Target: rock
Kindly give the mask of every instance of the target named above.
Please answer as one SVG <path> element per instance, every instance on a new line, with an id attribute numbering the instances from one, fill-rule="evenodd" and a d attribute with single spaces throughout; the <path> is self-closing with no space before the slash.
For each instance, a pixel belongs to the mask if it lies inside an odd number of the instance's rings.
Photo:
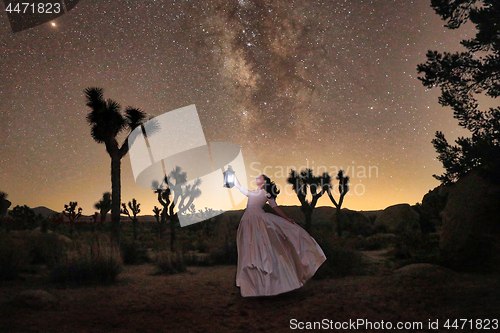
<path id="1" fill-rule="evenodd" d="M 442 212 L 442 226 L 440 230 L 440 248 L 445 264 L 456 269 L 480 270 L 484 269 L 488 270 L 492 269 L 497 270 L 500 265 L 499 247 L 500 241 L 500 186 L 492 184 L 481 177 L 477 171 L 471 171 L 455 183 L 449 192 L 446 206 Z"/>
<path id="2" fill-rule="evenodd" d="M 420 229 L 419 221 L 420 217 L 418 213 L 408 204 L 399 204 L 387 207 L 376 219 L 374 225 L 376 229 L 390 233 L 400 233 L 405 231 L 409 229 L 414 229 L 412 230 Z"/>
<path id="3" fill-rule="evenodd" d="M 373 234 L 373 230 L 370 219 L 363 214 L 359 212 L 347 209 L 341 209 L 340 215 L 341 225 L 341 229 L 342 233 L 347 232 L 352 235 L 356 235 L 369 236 Z M 335 233 L 337 230 L 336 210 L 332 215 L 332 222 Z"/>
<path id="4" fill-rule="evenodd" d="M 58 301 L 56 297 L 44 290 L 27 290 L 20 293 L 18 299 L 21 304 L 37 309 L 43 309 L 50 308 L 56 305 Z"/>
<path id="5" fill-rule="evenodd" d="M 443 278 L 447 276 L 456 274 L 456 272 L 448 268 L 438 265 L 427 263 L 418 263 L 416 264 L 410 264 L 398 269 L 393 272 L 396 275 L 403 277 L 413 277 L 428 278 L 437 276 L 438 277 Z"/>
<path id="6" fill-rule="evenodd" d="M 422 200 L 421 208 L 424 213 L 429 220 L 433 220 L 434 223 L 439 223 L 435 225 L 441 225 L 441 216 L 440 214 L 446 205 L 448 194 L 451 187 L 450 185 L 440 185 L 427 193 Z"/>

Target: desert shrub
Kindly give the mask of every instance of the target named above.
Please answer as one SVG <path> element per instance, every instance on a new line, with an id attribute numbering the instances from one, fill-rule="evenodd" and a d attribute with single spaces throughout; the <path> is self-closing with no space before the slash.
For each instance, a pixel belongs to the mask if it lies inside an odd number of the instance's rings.
<path id="1" fill-rule="evenodd" d="M 394 248 L 392 254 L 395 260 L 399 262 L 398 266 L 402 266 L 414 263 L 429 263 L 440 264 L 439 245 L 439 239 L 437 234 L 433 233 L 425 233 L 412 231 L 408 231 L 400 234 L 399 233 L 395 239 Z"/>
<path id="2" fill-rule="evenodd" d="M 394 243 L 397 236 L 394 234 L 377 234 L 367 237 L 358 237 L 358 242 L 356 248 L 359 250 L 364 250 L 368 251 L 379 250 L 387 248 Z"/>
<path id="3" fill-rule="evenodd" d="M 183 259 L 183 255 L 179 252 L 173 253 L 169 251 L 160 251 L 157 255 L 155 261 L 157 268 L 159 269 L 158 274 L 175 274 L 185 272 L 187 269 L 186 265 Z"/>
<path id="4" fill-rule="evenodd" d="M 68 245 L 66 244 L 60 239 L 58 234 L 52 233 L 38 233 L 28 237 L 28 245 L 30 257 L 30 264 L 46 264 L 50 268 L 54 267 L 58 263 L 59 263 L 64 255 L 65 251 L 67 251 Z"/>
<path id="5" fill-rule="evenodd" d="M 355 274 L 362 263 L 361 255 L 355 250 L 349 247 L 342 247 L 346 244 L 332 242 L 329 238 L 318 239 L 317 241 L 325 254 L 327 259 L 317 271 L 313 278 L 320 279 L 345 276 Z"/>
<path id="6" fill-rule="evenodd" d="M 178 237 L 177 242 L 177 248 L 184 252 L 192 251 L 196 251 L 197 249 L 196 245 L 197 235 L 191 232 L 191 233 L 187 230 L 180 230 L 177 234 Z"/>
<path id="7" fill-rule="evenodd" d="M 27 245 L 24 239 L 15 239 L 7 234 L 2 234 L 0 237 L 0 280 L 12 280 L 16 279 L 21 271 L 26 268 L 29 263 L 29 253 Z"/>
<path id="8" fill-rule="evenodd" d="M 53 281 L 61 283 L 79 284 L 94 283 L 109 283 L 114 282 L 116 278 L 122 270 L 123 264 L 120 254 L 120 250 L 106 235 L 101 235 L 88 240 L 81 240 L 75 241 L 58 263 L 53 268 L 51 274 Z"/>
<path id="9" fill-rule="evenodd" d="M 238 258 L 238 253 L 236 241 L 233 241 L 225 243 L 221 247 L 213 249 L 209 253 L 209 260 L 212 265 L 236 265 Z"/>
<path id="10" fill-rule="evenodd" d="M 135 241 L 123 240 L 120 245 L 121 252 L 124 264 L 130 265 L 135 264 L 140 264 L 151 261 L 150 260 L 147 253 L 147 248 L 140 243 Z"/>
<path id="11" fill-rule="evenodd" d="M 201 253 L 193 251 L 190 251 L 183 254 L 183 258 L 185 265 L 190 266 L 208 266 L 213 265 L 211 264 L 209 255 L 205 253 Z"/>

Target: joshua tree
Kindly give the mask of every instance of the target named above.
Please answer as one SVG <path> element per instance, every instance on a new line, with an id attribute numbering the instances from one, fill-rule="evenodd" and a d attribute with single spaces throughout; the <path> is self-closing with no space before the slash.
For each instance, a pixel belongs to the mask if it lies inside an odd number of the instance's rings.
<path id="1" fill-rule="evenodd" d="M 92 227 L 92 232 L 95 232 L 97 223 L 97 218 L 99 214 L 98 212 L 95 212 L 94 215 L 91 216 L 92 220 L 91 219 Z"/>
<path id="2" fill-rule="evenodd" d="M 153 211 L 155 215 L 154 215 L 158 224 L 158 234 L 160 238 L 164 238 L 165 226 L 166 221 L 161 216 L 162 210 L 156 206 L 155 205 Z"/>
<path id="3" fill-rule="evenodd" d="M 297 174 L 296 170 L 291 169 L 287 182 L 292 185 L 292 187 L 296 194 L 301 204 L 301 210 L 305 216 L 306 220 L 305 229 L 307 232 L 311 232 L 312 214 L 318 200 L 326 191 L 330 184 L 331 178 L 329 174 L 325 172 L 322 176 L 314 176 L 313 171 L 308 168 Z M 308 186 L 312 196 L 311 203 L 307 199 Z"/>
<path id="4" fill-rule="evenodd" d="M 77 202 L 70 202 L 70 204 L 69 205 L 65 204 L 65 209 L 62 213 L 69 218 L 70 229 L 70 233 L 72 236 L 74 229 L 74 223 L 75 225 L 77 219 L 81 218 L 82 209 L 80 206 L 78 209 L 78 213 L 76 213 L 76 210 Z"/>
<path id="5" fill-rule="evenodd" d="M 122 208 L 121 213 L 124 214 L 128 215 L 128 217 L 132 220 L 133 228 L 133 234 L 134 240 L 137 240 L 137 225 L 138 223 L 137 214 L 140 213 L 140 204 L 138 203 L 137 202 L 135 198 L 133 198 L 132 202 L 128 201 L 128 205 L 131 211 L 132 211 L 133 217 L 130 214 L 125 203 L 122 203 Z"/>
<path id="6" fill-rule="evenodd" d="M 118 135 L 124 130 L 128 130 L 129 133 L 137 127 L 142 125 L 146 117 L 145 113 L 138 109 L 130 107 L 126 108 L 124 117 L 120 112 L 120 106 L 116 101 L 109 99 L 104 101 L 102 88 L 88 88 L 84 91 L 86 97 L 87 105 L 91 110 L 87 116 L 88 123 L 92 126 L 91 131 L 92 138 L 98 143 L 104 143 L 107 151 L 111 158 L 111 162 L 112 206 L 111 211 L 112 219 L 112 238 L 116 243 L 120 244 L 120 218 L 121 196 L 121 159 L 129 151 L 129 134 L 123 143 L 120 147 L 117 141 Z M 156 125 L 150 134 L 157 129 Z M 143 134 L 146 134 L 143 127 Z"/>
<path id="7" fill-rule="evenodd" d="M 344 176 L 344 171 L 340 169 L 336 178 L 339 182 L 339 194 L 340 192 L 339 202 L 337 203 L 333 197 L 331 193 L 330 187 L 328 187 L 327 192 L 330 199 L 335 206 L 336 208 L 336 216 L 337 232 L 338 236 L 341 236 L 341 227 L 340 218 L 341 208 L 344 198 L 344 197 L 349 190 L 349 176 Z"/>
<path id="8" fill-rule="evenodd" d="M 111 209 L 111 205 L 112 201 L 111 200 L 111 193 L 109 192 L 105 192 L 102 199 L 94 204 L 94 208 L 99 210 L 100 212 L 100 221 L 101 225 L 103 225 L 105 221 L 106 215 Z"/>
<path id="9" fill-rule="evenodd" d="M 215 214 L 214 210 L 211 208 L 205 207 L 205 211 L 199 210 L 199 214 L 203 217 L 204 221 L 203 223 L 204 225 L 204 230 L 206 237 L 211 236 L 212 232 L 212 228 L 211 228 L 215 220 L 214 216 Z"/>
<path id="10" fill-rule="evenodd" d="M 171 191 L 169 187 L 165 189 L 158 189 L 154 192 L 159 196 L 157 197 L 159 202 L 163 207 L 161 211 L 160 220 L 160 230 L 163 238 L 163 229 L 168 220 L 170 227 L 170 246 L 172 251 L 174 250 L 175 236 L 175 220 L 173 209 L 174 211 L 174 206 L 170 196 Z"/>
<path id="11" fill-rule="evenodd" d="M 175 231 L 175 227 L 178 221 L 178 215 L 193 209 L 193 200 L 202 194 L 198 187 L 201 183 L 201 179 L 196 180 L 193 185 L 185 185 L 187 178 L 186 172 L 181 172 L 181 169 L 178 165 L 169 175 L 165 176 L 163 181 L 169 186 L 165 189 L 161 189 L 157 180 L 153 182 L 152 187 L 158 189 L 154 192 L 158 194 L 158 201 L 164 207 L 161 214 L 162 224 L 165 225 L 166 221 L 169 220 L 170 232 L 170 247 L 173 252 L 175 249 L 175 242 L 176 236 Z M 173 212 L 176 207 L 177 213 Z"/>

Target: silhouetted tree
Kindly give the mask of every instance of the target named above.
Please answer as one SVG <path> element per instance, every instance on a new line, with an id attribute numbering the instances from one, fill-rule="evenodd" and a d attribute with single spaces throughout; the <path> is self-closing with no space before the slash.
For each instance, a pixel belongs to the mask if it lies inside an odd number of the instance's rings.
<path id="1" fill-rule="evenodd" d="M 51 229 L 55 231 L 59 230 L 60 227 L 63 223 L 64 225 L 64 214 L 60 213 L 53 213 L 48 219 L 50 223 Z"/>
<path id="2" fill-rule="evenodd" d="M 1 218 L 7 214 L 8 209 L 11 205 L 11 203 L 8 199 L 7 201 L 7 193 L 0 191 L 0 218 Z"/>
<path id="3" fill-rule="evenodd" d="M 14 220 L 14 228 L 12 229 L 23 230 L 28 229 L 32 229 L 36 227 L 37 223 L 43 219 L 43 216 L 40 214 L 37 215 L 31 208 L 26 205 L 22 206 L 18 205 L 12 209 L 9 214 Z"/>
<path id="4" fill-rule="evenodd" d="M 171 171 L 169 175 L 165 176 L 163 182 L 169 186 L 165 189 L 161 189 L 158 181 L 153 182 L 152 187 L 158 189 L 154 191 L 158 196 L 158 201 L 163 207 L 162 214 L 161 212 L 162 225 L 168 220 L 170 228 L 170 245 L 171 251 L 175 251 L 175 242 L 176 238 L 175 227 L 179 223 L 178 214 L 182 214 L 188 210 L 192 210 L 193 203 L 194 199 L 200 196 L 201 192 L 198 187 L 201 183 L 201 179 L 196 179 L 193 185 L 184 185 L 187 181 L 187 176 L 186 172 L 182 172 L 180 167 L 176 166 L 174 170 Z M 174 207 L 178 211 L 174 214 Z"/>
<path id="5" fill-rule="evenodd" d="M 128 205 L 131 211 L 132 211 L 133 217 L 130 214 L 125 203 L 122 203 L 122 208 L 121 212 L 122 214 L 126 214 L 132 221 L 133 227 L 133 234 L 134 240 L 137 240 L 137 229 L 138 221 L 137 214 L 140 213 L 140 204 L 138 203 L 137 202 L 135 198 L 133 198 L 131 203 L 129 200 Z"/>
<path id="6" fill-rule="evenodd" d="M 292 187 L 296 194 L 301 204 L 301 210 L 305 216 L 306 221 L 304 229 L 308 232 L 311 232 L 312 218 L 312 214 L 318 200 L 327 190 L 330 184 L 331 179 L 330 175 L 326 172 L 321 176 L 314 176 L 312 169 L 307 168 L 298 174 L 295 170 L 291 169 L 287 182 L 292 185 Z M 312 196 L 311 203 L 307 199 L 308 187 Z"/>
<path id="7" fill-rule="evenodd" d="M 64 216 L 68 217 L 70 226 L 70 233 L 72 236 L 74 229 L 74 225 L 76 224 L 76 220 L 80 218 L 81 217 L 82 209 L 80 206 L 78 209 L 78 213 L 76 213 L 76 210 L 77 202 L 70 202 L 70 204 L 69 205 L 65 204 L 65 209 L 62 213 L 64 214 Z"/>
<path id="8" fill-rule="evenodd" d="M 106 191 L 103 195 L 102 199 L 94 204 L 94 208 L 99 210 L 100 218 L 100 222 L 102 226 L 105 222 L 106 217 L 107 213 L 111 210 L 112 205 L 111 204 L 111 193 Z"/>
<path id="9" fill-rule="evenodd" d="M 172 251 L 174 250 L 175 236 L 175 229 L 174 206 L 170 195 L 171 191 L 168 187 L 165 189 L 158 189 L 154 192 L 158 194 L 157 198 L 159 202 L 163 207 L 161 211 L 160 220 L 160 231 L 165 227 L 168 221 L 170 228 L 170 246 Z M 163 231 L 161 237 L 163 239 Z"/>
<path id="10" fill-rule="evenodd" d="M 455 182 L 472 169 L 478 169 L 485 176 L 500 182 L 500 108 L 498 107 L 483 111 L 479 109 L 476 95 L 481 94 L 494 98 L 500 96 L 500 2 L 495 0 L 432 0 L 431 5 L 446 23 L 447 28 L 456 29 L 469 20 L 477 27 L 477 34 L 473 39 L 460 41 L 467 51 L 453 54 L 447 52 L 427 51 L 427 63 L 417 65 L 418 73 L 424 73 L 425 77 L 419 77 L 425 87 L 431 88 L 437 86 L 441 87 L 441 95 L 438 102 L 443 106 L 450 106 L 454 112 L 454 118 L 459 119 L 459 125 L 472 132 L 472 137 L 468 138 L 461 137 L 456 140 L 457 145 L 451 146 L 440 131 L 436 131 L 436 137 L 432 142 L 446 171 L 442 176 L 432 175 L 444 184 Z"/>
<path id="11" fill-rule="evenodd" d="M 204 215 L 204 220 L 203 225 L 204 223 L 204 228 L 205 236 L 209 237 L 212 233 L 211 227 L 215 219 L 212 217 L 214 214 L 214 210 L 211 208 L 209 208 L 205 207 L 205 211 L 203 213 L 200 209 L 200 214 Z"/>
<path id="12" fill-rule="evenodd" d="M 95 232 L 96 228 L 96 227 L 98 224 L 97 220 L 99 213 L 100 212 L 94 212 L 94 215 L 91 216 L 92 220 L 91 219 L 92 227 L 92 232 Z"/>
<path id="13" fill-rule="evenodd" d="M 1 227 L 4 223 L 4 217 L 6 216 L 8 209 L 11 205 L 11 203 L 8 199 L 7 201 L 7 193 L 0 191 L 0 225 Z"/>
<path id="14" fill-rule="evenodd" d="M 87 101 L 86 105 L 92 109 L 87 116 L 88 123 L 92 126 L 91 131 L 92 138 L 98 143 L 104 143 L 107 151 L 111 158 L 112 208 L 111 207 L 112 223 L 112 238 L 116 243 L 120 244 L 120 219 L 121 197 L 121 159 L 129 151 L 129 134 L 123 143 L 120 147 L 117 141 L 117 136 L 124 130 L 132 131 L 137 127 L 144 123 L 146 116 L 144 112 L 138 109 L 130 107 L 126 108 L 124 117 L 120 112 L 120 106 L 116 101 L 109 99 L 104 101 L 102 88 L 88 88 L 84 91 Z M 155 126 L 152 131 L 156 130 L 158 126 Z M 146 133 L 142 127 L 144 136 Z"/>
<path id="15" fill-rule="evenodd" d="M 158 233 L 159 238 L 163 238 L 164 237 L 165 229 L 165 225 L 166 221 L 165 220 L 161 218 L 161 214 L 162 210 L 156 206 L 155 205 L 153 210 L 155 218 L 157 222 L 157 227 L 156 229 Z"/>
<path id="16" fill-rule="evenodd" d="M 340 221 L 341 213 L 341 209 L 344 198 L 346 194 L 349 190 L 349 176 L 344 176 L 344 171 L 339 169 L 336 179 L 339 180 L 339 192 L 340 196 L 339 198 L 339 202 L 337 203 L 331 193 L 330 185 L 327 190 L 327 193 L 330 199 L 336 208 L 336 216 L 337 232 L 338 236 L 341 236 L 341 225 Z"/>

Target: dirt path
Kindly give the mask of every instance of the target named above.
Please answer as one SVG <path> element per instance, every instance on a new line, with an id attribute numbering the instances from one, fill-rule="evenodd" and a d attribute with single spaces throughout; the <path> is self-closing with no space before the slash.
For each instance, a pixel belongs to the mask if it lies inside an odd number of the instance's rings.
<path id="1" fill-rule="evenodd" d="M 392 270 L 388 256 L 390 249 L 380 249 L 382 250 L 366 251 L 357 251 L 362 254 L 365 265 L 363 273 L 367 275 L 384 275 L 391 274 Z"/>
<path id="2" fill-rule="evenodd" d="M 500 317 L 500 284 L 497 276 L 443 272 L 420 274 L 394 274 L 386 270 L 378 270 L 378 275 L 353 276 L 324 280 L 310 280 L 302 288 L 286 294 L 267 298 L 242 298 L 235 284 L 236 266 L 190 267 L 186 273 L 171 276 L 153 275 L 154 266 L 146 264 L 137 266 L 126 266 L 117 283 L 112 286 L 97 286 L 74 288 L 60 288 L 50 283 L 42 276 L 26 275 L 26 281 L 4 281 L 0 286 L 0 332 L 229 332 L 287 332 L 299 322 L 346 322 L 367 319 L 374 323 L 406 321 L 423 323 L 423 329 L 389 330 L 357 329 L 364 332 L 396 331 L 401 332 L 450 332 L 442 327 L 446 319 L 463 318 L 471 319 Z M 28 289 L 44 289 L 58 298 L 59 302 L 54 308 L 41 310 L 27 308 L 16 302 L 19 293 Z M 373 262 L 372 271 L 383 266 L 384 251 L 368 251 L 363 254 Z M 427 327 L 429 319 L 439 320 L 441 330 L 431 330 Z"/>

